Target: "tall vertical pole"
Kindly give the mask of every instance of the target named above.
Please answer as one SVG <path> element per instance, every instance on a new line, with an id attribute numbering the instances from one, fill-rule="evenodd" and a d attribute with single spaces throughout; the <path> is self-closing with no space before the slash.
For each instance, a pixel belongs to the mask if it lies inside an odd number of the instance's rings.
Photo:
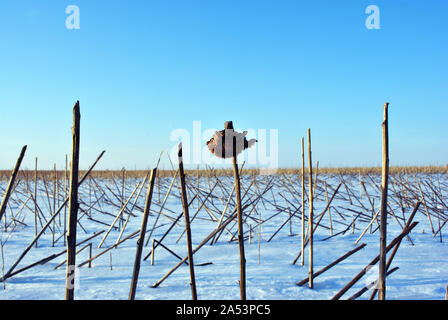
<path id="1" fill-rule="evenodd" d="M 200 200 L 199 196 L 200 190 L 200 181 L 199 168 L 199 164 L 197 167 L 197 182 L 196 180 L 197 184 L 197 209 L 199 209 L 200 205 Z"/>
<path id="2" fill-rule="evenodd" d="M 125 205 L 126 199 L 125 200 L 126 186 L 126 170 L 123 166 L 122 171 L 122 186 L 121 203 L 121 209 Z M 119 229 L 121 229 L 122 228 L 123 220 L 122 216 L 120 216 L 119 223 Z"/>
<path id="3" fill-rule="evenodd" d="M 185 226 L 187 242 L 188 256 L 188 262 L 190 274 L 190 283 L 192 296 L 192 300 L 197 300 L 197 296 L 195 276 L 194 267 L 193 252 L 191 236 L 190 220 L 189 215 L 188 203 L 186 189 L 185 176 L 183 163 L 182 146 L 181 142 L 178 147 L 179 176 L 181 187 L 181 194 L 183 210 L 185 221 Z"/>
<path id="4" fill-rule="evenodd" d="M 64 198 L 67 198 L 68 194 L 68 170 L 68 156 L 66 153 L 65 160 L 65 164 L 64 183 Z M 67 206 L 64 206 L 64 232 L 63 230 L 64 236 L 63 235 L 64 242 L 64 247 L 66 244 L 67 224 Z"/>
<path id="5" fill-rule="evenodd" d="M 36 156 L 35 160 L 35 164 L 34 181 L 34 208 L 35 228 L 35 236 L 37 235 L 38 231 L 37 232 L 38 226 L 37 221 L 38 217 L 37 200 L 38 179 L 38 171 L 37 173 L 38 165 L 38 159 Z M 38 243 L 36 240 L 35 245 L 36 249 L 38 247 Z"/>
<path id="6" fill-rule="evenodd" d="M 389 152 L 388 129 L 388 102 L 386 102 L 383 107 L 382 139 L 382 172 L 381 195 L 381 199 L 380 234 L 380 249 L 379 272 L 379 300 L 386 300 L 386 253 L 387 221 L 387 208 L 388 186 L 389 164 Z"/>
<path id="7" fill-rule="evenodd" d="M 309 233 L 309 288 L 313 288 L 313 182 L 312 165 L 311 142 L 311 133 L 309 128 L 308 131 L 308 150 L 309 172 L 309 215 L 308 219 Z"/>
<path id="8" fill-rule="evenodd" d="M 246 264 L 244 244 L 243 219 L 243 214 L 241 204 L 241 191 L 239 171 L 238 167 L 236 149 L 236 136 L 232 134 L 233 144 L 233 169 L 235 184 L 235 189 L 237 210 L 238 230 L 238 239 L 240 259 L 240 300 L 246 300 Z M 225 133 L 227 133 L 227 130 L 233 130 L 234 129 L 232 121 L 226 121 L 225 124 Z"/>
<path id="9" fill-rule="evenodd" d="M 67 258 L 66 281 L 66 300 L 74 300 L 74 290 L 76 255 L 76 240 L 77 220 L 79 204 L 78 201 L 78 187 L 79 157 L 80 135 L 80 112 L 79 101 L 77 101 L 73 109 L 72 145 L 72 151 L 69 196 L 69 217 L 68 222 L 67 245 Z"/>
<path id="10" fill-rule="evenodd" d="M 56 164 L 54 164 L 54 180 L 53 199 L 53 209 L 52 213 L 53 215 L 56 211 L 56 206 L 57 188 L 57 173 Z M 56 219 L 54 219 L 53 222 L 52 242 L 52 247 L 54 247 L 55 241 L 56 223 Z"/>
<path id="11" fill-rule="evenodd" d="M 304 263 L 304 258 L 305 236 L 305 165 L 304 144 L 304 139 L 302 136 L 301 143 L 301 155 L 302 165 L 301 186 L 301 198 L 302 208 L 301 206 L 302 213 L 301 217 L 302 222 L 301 229 L 301 264 L 303 267 Z"/>

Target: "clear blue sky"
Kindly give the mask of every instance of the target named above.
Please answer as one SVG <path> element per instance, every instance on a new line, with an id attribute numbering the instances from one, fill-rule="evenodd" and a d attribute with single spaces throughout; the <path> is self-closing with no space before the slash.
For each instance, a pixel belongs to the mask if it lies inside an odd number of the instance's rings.
<path id="1" fill-rule="evenodd" d="M 23 144 L 29 145 L 23 167 L 34 168 L 34 157 L 39 157 L 40 167 L 50 169 L 55 161 L 60 169 L 71 146 L 72 107 L 76 100 L 81 100 L 81 166 L 86 169 L 103 148 L 107 152 L 99 168 L 148 168 L 154 166 L 161 150 L 172 148 L 176 143 L 170 140 L 170 133 L 177 128 L 192 130 L 192 121 L 201 120 L 203 128 L 221 128 L 225 120 L 233 120 L 237 128 L 278 129 L 279 143 L 279 166 L 284 167 L 298 166 L 299 139 L 312 129 L 313 159 L 323 166 L 354 166 L 377 165 L 381 164 L 381 135 L 382 105 L 390 101 L 390 165 L 447 164 L 448 153 L 448 1 L 387 0 L 359 1 L 240 0 L 118 1 L 83 0 L 31 1 L 0 0 L 0 168 L 12 168 Z M 380 8 L 380 30 L 368 30 L 365 26 L 366 8 L 371 3 Z M 67 30 L 65 8 L 72 3 L 80 8 L 80 30 Z"/>

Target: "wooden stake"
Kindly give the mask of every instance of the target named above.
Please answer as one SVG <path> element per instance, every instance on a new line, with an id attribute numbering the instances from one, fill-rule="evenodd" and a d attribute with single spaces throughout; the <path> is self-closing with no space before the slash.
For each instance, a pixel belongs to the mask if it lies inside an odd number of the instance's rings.
<path id="1" fill-rule="evenodd" d="M 316 166 L 314 182 L 313 189 L 313 198 L 317 197 L 315 196 L 317 185 L 318 179 L 317 179 L 319 167 L 319 161 L 317 161 Z"/>
<path id="2" fill-rule="evenodd" d="M 3 280 L 5 276 L 4 269 L 4 262 L 5 264 L 4 255 L 4 244 L 2 241 L 0 244 L 1 248 L 2 264 L 2 276 Z M 6 281 L 3 281 L 3 289 L 6 290 Z"/>
<path id="3" fill-rule="evenodd" d="M 121 206 L 123 207 L 125 203 L 126 187 L 126 170 L 123 166 L 122 173 L 122 187 L 121 202 Z M 121 216 L 120 215 L 119 225 L 119 229 L 122 229 L 123 220 Z"/>
<path id="4" fill-rule="evenodd" d="M 73 109 L 72 145 L 72 157 L 71 162 L 69 202 L 69 218 L 68 223 L 67 246 L 67 261 L 66 284 L 66 300 L 74 300 L 74 295 L 75 268 L 76 260 L 76 241 L 77 219 L 79 205 L 78 200 L 78 181 L 79 163 L 80 129 L 80 112 L 79 101 L 77 101 Z"/>
<path id="5" fill-rule="evenodd" d="M 382 133 L 383 137 L 382 168 L 381 198 L 381 202 L 380 209 L 381 207 L 380 224 L 380 250 L 379 273 L 379 300 L 386 300 L 386 254 L 387 222 L 387 208 L 388 186 L 389 164 L 389 154 L 388 121 L 388 103 L 386 102 L 383 108 L 383 114 Z"/>
<path id="6" fill-rule="evenodd" d="M 308 150 L 309 172 L 309 217 L 308 221 L 309 231 L 309 288 L 313 289 L 313 232 L 313 188 L 312 165 L 311 142 L 311 133 L 309 128 L 308 130 Z"/>
<path id="7" fill-rule="evenodd" d="M 199 196 L 200 186 L 200 181 L 199 168 L 199 164 L 197 167 L 197 193 Z M 200 200 L 198 196 L 197 198 L 197 208 L 199 208 L 200 204 Z"/>
<path id="8" fill-rule="evenodd" d="M 92 243 L 89 243 L 89 259 L 88 268 L 91 268 L 91 260 L 90 260 L 92 257 Z"/>
<path id="9" fill-rule="evenodd" d="M 261 262 L 261 230 L 262 226 L 261 228 L 261 223 L 259 223 L 258 234 L 258 264 L 262 263 Z M 260 222 L 261 220 L 261 213 L 260 211 L 259 216 Z"/>
<path id="10" fill-rule="evenodd" d="M 53 208 L 52 213 L 53 215 L 56 211 L 56 199 L 57 181 L 57 177 L 56 164 L 54 164 L 54 181 L 53 200 Z M 53 220 L 52 240 L 52 247 L 54 247 L 55 241 L 56 223 L 56 222 L 57 221 Z"/>
<path id="11" fill-rule="evenodd" d="M 36 237 L 38 233 L 37 230 L 38 226 L 37 222 L 38 216 L 37 194 L 38 175 L 37 170 L 38 163 L 38 159 L 36 156 L 35 161 L 35 168 L 34 183 L 35 181 L 34 188 L 34 205 L 35 203 L 34 209 L 35 227 L 35 235 Z M 35 246 L 36 248 L 38 247 L 38 243 L 36 240 Z"/>
<path id="12" fill-rule="evenodd" d="M 146 229 L 150 208 L 153 192 L 154 185 L 157 171 L 156 167 L 155 169 L 152 169 L 148 189 L 145 206 L 139 238 L 137 242 L 137 248 L 131 285 L 129 297 L 129 300 L 134 300 L 136 291 L 141 261 L 142 251 L 145 237 Z"/>
<path id="13" fill-rule="evenodd" d="M 304 215 L 305 211 L 305 166 L 304 145 L 304 139 L 302 136 L 301 143 L 301 153 L 302 165 L 301 186 L 301 201 L 302 205 L 301 209 L 302 213 L 301 220 L 302 220 L 301 231 L 301 252 L 303 253 L 304 252 L 305 240 L 305 219 Z M 304 255 L 302 253 L 301 257 L 301 264 L 303 267 L 304 263 Z"/>
<path id="14" fill-rule="evenodd" d="M 92 208 L 92 177 L 89 177 L 89 208 L 87 213 L 90 219 L 92 216 L 91 212 Z"/>
<path id="15" fill-rule="evenodd" d="M 249 244 L 253 243 L 252 242 L 252 227 L 250 223 L 249 225 Z"/>
<path id="16" fill-rule="evenodd" d="M 69 197 L 68 196 L 68 156 L 66 153 L 65 162 L 65 167 L 64 182 L 64 186 L 65 198 Z M 66 245 L 66 241 L 67 225 L 67 206 L 64 206 L 64 237 L 63 235 L 64 242 L 64 246 Z M 37 247 L 37 242 L 36 245 Z"/>
<path id="17" fill-rule="evenodd" d="M 185 175 L 184 170 L 183 163 L 182 146 L 181 142 L 178 147 L 179 176 L 181 188 L 181 195 L 183 210 L 185 221 L 185 229 L 187 242 L 188 258 L 189 267 L 190 275 L 190 283 L 192 296 L 192 300 L 197 300 L 197 295 L 195 277 L 194 268 L 193 253 L 191 235 L 190 220 L 188 207 L 188 203 L 186 191 Z"/>
<path id="18" fill-rule="evenodd" d="M 240 179 L 237 160 L 236 147 L 236 138 L 237 137 L 233 136 L 233 158 L 232 156 L 233 164 L 233 171 L 235 183 L 235 188 L 237 211 L 238 234 L 238 238 L 240 261 L 240 280 L 239 284 L 240 288 L 240 300 L 246 300 L 246 263 L 244 245 L 243 219 L 243 214 L 241 206 L 241 192 Z M 227 121 L 225 124 L 225 130 L 234 129 L 232 121 Z"/>
<path id="19" fill-rule="evenodd" d="M 151 265 L 154 265 L 155 248 L 155 239 L 152 239 L 152 248 L 151 253 L 152 251 L 151 258 Z"/>

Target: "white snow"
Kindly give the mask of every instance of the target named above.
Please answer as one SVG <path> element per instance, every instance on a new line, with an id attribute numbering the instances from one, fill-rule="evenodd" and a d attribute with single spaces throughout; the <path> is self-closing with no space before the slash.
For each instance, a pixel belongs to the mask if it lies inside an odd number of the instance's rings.
<path id="1" fill-rule="evenodd" d="M 359 243 L 367 243 L 366 247 L 314 279 L 314 289 L 309 289 L 307 285 L 300 287 L 294 283 L 308 276 L 308 250 L 305 251 L 305 266 L 291 263 L 301 249 L 300 235 L 302 225 L 298 214 L 292 220 L 293 237 L 289 235 L 289 222 L 270 242 L 266 242 L 288 217 L 288 212 L 283 212 L 262 225 L 260 263 L 258 263 L 258 228 L 253 228 L 252 243 L 245 242 L 247 266 L 247 299 L 263 299 L 330 299 L 370 262 L 379 252 L 379 234 L 367 232 Z M 420 222 L 410 235 L 413 245 L 405 237 L 391 266 L 400 268 L 387 278 L 387 299 L 444 299 L 448 276 L 448 246 L 445 239 L 447 226 L 443 230 L 443 243 L 431 233 L 429 223 L 422 207 L 413 220 Z M 92 262 L 92 269 L 85 265 L 78 270 L 75 299 L 128 299 L 136 249 L 136 236 Z M 213 262 L 209 265 L 195 267 L 198 299 L 239 299 L 239 254 L 237 241 L 229 242 L 229 235 L 225 230 L 218 242 L 212 246 L 207 244 L 194 255 L 195 264 Z M 150 259 L 142 261 L 138 283 L 136 299 L 191 299 L 189 268 L 185 264 L 178 269 L 157 288 L 151 287 L 178 262 L 177 258 L 159 246 L 155 252 L 155 265 L 150 265 Z M 65 264 L 56 270 L 54 268 L 65 259 L 65 254 L 43 265 L 39 265 L 6 280 L 6 289 L 0 288 L 0 299 L 65 299 Z M 354 234 L 351 228 L 344 234 L 322 241 L 330 235 L 328 229 L 319 226 L 314 238 L 314 272 L 319 270 L 355 247 L 354 243 L 369 222 L 357 221 Z M 2 228 L 2 240 L 8 239 L 4 247 L 5 260 L 4 273 L 10 268 L 34 237 L 34 212 L 24 208 L 26 226 L 19 225 L 11 234 L 12 225 L 6 231 Z M 49 230 L 38 240 L 38 248 L 32 248 L 15 270 L 65 249 L 61 238 L 52 248 L 52 236 Z M 191 224 L 194 248 L 218 225 L 212 220 L 203 208 Z M 181 257 L 185 257 L 187 252 L 184 235 L 178 243 L 178 238 L 184 229 L 184 217 L 162 242 Z M 98 231 L 105 230 L 108 226 L 89 220 L 84 216 L 80 221 L 87 234 L 78 226 L 77 243 Z M 175 218 L 183 212 L 176 183 L 163 212 Z M 349 202 L 337 196 L 332 204 L 348 218 L 344 221 L 332 209 L 332 218 L 348 225 L 355 214 L 343 209 L 350 206 Z M 377 270 L 375 266 L 359 282 L 341 298 L 346 299 L 370 282 L 376 279 Z M 114 244 L 119 234 L 119 230 L 112 230 L 102 248 L 96 248 L 104 233 L 92 240 L 94 255 Z M 113 215 L 107 215 L 93 211 L 93 217 L 108 224 L 112 222 L 119 209 L 103 202 L 101 208 Z M 252 217 L 266 219 L 276 212 L 272 205 L 266 203 L 266 210 L 260 200 Z M 152 237 L 159 240 L 173 221 L 161 215 Z M 140 228 L 142 212 L 134 209 L 135 217 L 131 217 L 123 238 Z M 395 219 L 388 217 L 388 243 L 401 232 L 401 227 Z M 148 222 L 148 233 L 156 218 L 158 196 L 155 192 L 153 199 L 152 212 Z M 46 193 L 40 192 L 39 204 L 47 219 L 49 218 Z M 322 194 L 315 204 L 315 217 L 321 212 L 326 204 Z M 137 180 L 127 179 L 127 197 L 132 192 Z M 77 256 L 77 264 L 87 259 L 89 250 L 86 249 Z M 80 196 L 88 203 L 88 184 L 84 184 Z M 282 197 L 275 195 L 276 204 L 286 207 L 291 207 Z M 321 177 L 335 188 L 338 182 L 333 177 Z M 171 178 L 166 178 L 160 197 L 162 201 Z M 334 233 L 344 230 L 345 226 L 333 221 Z M 222 211 L 226 203 L 214 198 L 214 205 Z M 143 208 L 146 192 L 146 185 L 137 204 Z M 196 213 L 197 199 L 190 205 L 190 218 Z M 26 200 L 28 193 L 15 193 L 12 198 Z M 280 182 L 273 189 L 274 195 L 281 191 L 287 195 Z M 230 192 L 232 177 L 221 180 Z M 376 196 L 375 211 L 379 206 L 378 193 L 370 188 L 369 193 Z M 300 206 L 300 194 L 295 198 L 288 198 L 295 206 Z M 12 212 L 17 212 L 21 205 L 17 203 L 11 203 Z M 56 217 L 57 227 L 56 237 L 60 237 L 62 230 Z M 151 248 L 151 240 L 143 252 L 143 256 L 147 255 Z M 329 223 L 327 213 L 321 224 L 328 227 Z M 204 180 L 200 186 L 206 191 L 210 188 Z M 27 188 L 21 183 L 16 189 L 25 192 Z M 370 289 L 359 299 L 369 299 Z M 235 222 L 228 225 L 232 232 L 236 231 Z M 406 220 L 413 208 L 408 208 L 404 215 Z M 370 207 L 364 194 L 361 202 Z M 242 186 L 248 186 L 251 179 L 246 179 Z M 272 199 L 272 194 L 268 191 L 265 199 Z M 107 181 L 98 180 L 99 184 L 104 187 Z M 294 178 L 297 183 L 296 190 L 300 190 L 298 179 Z M 438 223 L 433 220 L 434 228 L 438 229 Z M 352 188 L 353 192 L 359 191 L 358 186 Z M 35 208 L 30 200 L 29 208 Z M 341 187 L 340 192 L 346 194 L 345 190 Z M 11 216 L 8 209 L 7 220 Z M 222 193 L 216 188 L 216 194 Z M 82 205 L 83 210 L 89 206 Z M 0 186 L 6 187 L 3 181 Z M 354 187 L 357 179 L 353 179 Z"/>

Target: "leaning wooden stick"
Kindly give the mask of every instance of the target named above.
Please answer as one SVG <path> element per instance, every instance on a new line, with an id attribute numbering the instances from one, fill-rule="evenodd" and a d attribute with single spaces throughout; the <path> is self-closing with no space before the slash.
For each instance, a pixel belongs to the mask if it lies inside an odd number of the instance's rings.
<path id="1" fill-rule="evenodd" d="M 159 245 L 174 256 L 180 260 L 184 259 L 183 258 L 177 254 L 172 250 L 162 243 L 157 240 L 158 239 L 153 238 L 153 247 L 151 251 L 152 253 L 155 252 L 155 244 L 157 244 Z M 154 254 L 151 254 L 151 265 L 153 265 L 153 258 Z M 185 264 L 188 265 L 188 263 L 189 262 L 185 261 Z"/>
<path id="2" fill-rule="evenodd" d="M 200 249 L 211 239 L 218 233 L 223 230 L 226 226 L 232 222 L 237 215 L 237 214 L 236 210 L 234 210 L 228 219 L 221 224 L 220 227 L 217 228 L 208 235 L 193 251 L 193 254 L 197 252 Z M 157 287 L 181 266 L 188 259 L 188 255 L 180 261 L 168 272 L 158 281 L 154 283 L 152 287 L 155 288 Z M 243 210 L 252 205 L 252 203 L 256 203 L 262 196 L 263 195 L 259 195 L 253 200 L 242 208 Z"/>
<path id="3" fill-rule="evenodd" d="M 366 246 L 365 242 L 354 249 L 348 252 L 325 267 L 317 272 L 313 273 L 314 278 L 320 275 L 334 266 L 347 258 L 358 251 L 364 248 Z M 307 277 L 302 280 L 296 283 L 298 286 L 302 286 L 308 282 L 309 281 L 308 277 Z"/>
<path id="4" fill-rule="evenodd" d="M 156 244 L 154 248 L 155 249 L 156 249 L 160 241 L 161 243 L 163 240 L 169 233 L 181 218 L 183 215 L 183 211 L 172 223 L 170 227 L 167 230 Z M 146 261 L 152 254 L 153 250 L 151 248 L 151 250 L 143 259 L 143 261 Z M 197 196 L 197 193 L 190 201 L 189 206 L 191 205 Z"/>
<path id="5" fill-rule="evenodd" d="M 5 281 L 8 278 L 12 277 L 33 267 L 38 265 L 42 265 L 66 253 L 67 251 L 66 249 L 56 254 L 53 254 L 36 262 L 29 265 L 13 272 L 8 275 L 7 278 L 5 275 Z M 101 231 L 78 243 L 77 246 L 79 246 L 84 243 L 89 241 L 104 232 L 104 230 Z M 4 279 L 1 279 L 2 282 Z"/>
<path id="6" fill-rule="evenodd" d="M 73 109 L 72 145 L 71 169 L 69 199 L 69 217 L 68 222 L 67 245 L 67 258 L 66 281 L 66 300 L 74 300 L 74 286 L 73 284 L 75 280 L 76 248 L 77 215 L 79 206 L 78 199 L 79 160 L 80 142 L 80 112 L 79 101 L 77 101 Z"/>
<path id="7" fill-rule="evenodd" d="M 223 217 L 224 217 L 227 210 L 227 208 L 233 196 L 233 194 L 235 190 L 235 184 L 234 184 L 231 191 L 229 196 L 227 200 L 223 210 L 222 211 L 221 216 L 218 222 L 217 228 L 221 225 Z M 219 237 L 214 237 L 211 242 L 211 245 L 215 244 L 217 242 L 218 238 Z M 239 169 L 239 174 L 241 175 L 242 170 L 244 166 L 244 161 L 242 165 Z"/>
<path id="8" fill-rule="evenodd" d="M 355 242 L 354 244 L 356 245 L 364 235 L 366 233 L 368 229 L 377 218 L 377 217 L 380 212 L 380 210 L 378 210 L 374 217 L 371 220 L 367 226 Z"/>
<path id="9" fill-rule="evenodd" d="M 7 204 L 14 186 L 15 180 L 26 151 L 27 147 L 26 144 L 22 149 L 18 159 L 17 160 L 16 164 L 11 174 L 11 176 L 5 193 L 0 207 L 0 222 L 6 210 Z"/>
<path id="10" fill-rule="evenodd" d="M 156 168 L 151 171 L 150 179 L 146 201 L 139 238 L 137 242 L 137 248 L 132 278 L 130 292 L 129 296 L 129 300 L 134 300 L 137 286 L 140 268 L 142 252 L 145 236 L 147 223 L 150 209 L 153 191 L 155 179 L 157 172 Z"/>
<path id="11" fill-rule="evenodd" d="M 92 246 L 92 243 L 89 243 L 87 244 L 81 248 L 76 252 L 77 255 L 83 251 L 85 249 Z M 64 260 L 64 261 L 60 263 L 56 266 L 55 265 L 54 269 L 58 269 L 58 268 L 66 263 L 66 260 Z"/>
<path id="12" fill-rule="evenodd" d="M 377 281 L 374 281 L 372 282 L 360 290 L 356 293 L 349 297 L 348 300 L 353 300 L 358 298 L 359 297 L 371 288 L 376 285 L 377 285 Z M 399 269 L 399 267 L 395 267 L 386 273 L 386 276 L 388 276 L 394 272 Z"/>
<path id="13" fill-rule="evenodd" d="M 180 143 L 178 147 L 179 174 L 179 176 L 181 187 L 181 195 L 183 210 L 185 221 L 185 228 L 187 243 L 188 260 L 189 264 L 191 293 L 192 293 L 192 300 L 197 300 L 197 296 L 195 276 L 194 267 L 193 255 L 191 235 L 190 220 L 188 206 L 188 202 L 187 198 L 185 180 L 185 176 L 183 164 L 182 143 Z"/>
<path id="14" fill-rule="evenodd" d="M 236 217 L 237 213 L 235 211 L 220 227 L 216 229 L 211 233 L 193 250 L 193 254 L 196 252 L 204 245 L 217 233 L 221 230 L 223 229 Z M 187 261 L 188 257 L 188 255 L 181 260 L 167 273 L 158 281 L 151 286 L 154 288 L 158 287 L 164 280 L 165 280 L 175 271 L 183 264 Z"/>
<path id="15" fill-rule="evenodd" d="M 69 198 L 66 198 L 59 208 L 50 218 L 40 231 L 34 238 L 31 242 L 25 249 L 16 261 L 5 275 L 6 279 L 13 271 L 21 261 L 31 249 L 34 244 L 36 243 L 39 238 L 50 225 L 52 221 L 53 221 L 66 205 L 68 202 Z M 102 151 L 88 171 L 86 172 L 80 181 L 78 185 L 79 186 L 84 182 L 99 161 L 105 153 L 105 151 Z"/>
<path id="16" fill-rule="evenodd" d="M 315 232 L 320 223 L 320 222 L 324 216 L 325 213 L 328 209 L 329 211 L 330 206 L 342 183 L 341 182 L 335 190 L 329 202 L 327 202 L 327 204 L 325 208 L 320 215 L 319 219 L 315 225 L 313 231 L 314 232 Z M 300 251 L 293 261 L 292 264 L 295 264 L 301 255 L 305 252 L 301 251 Z M 305 241 L 305 247 L 308 243 L 310 238 L 308 236 Z"/>
<path id="17" fill-rule="evenodd" d="M 177 170 L 173 178 L 167 191 L 161 206 L 160 207 L 158 214 L 155 220 L 147 238 L 145 246 L 146 245 L 147 246 L 152 236 L 152 234 L 156 227 L 158 221 L 161 215 L 169 196 L 174 183 L 176 181 L 176 177 L 178 173 L 179 170 Z M 157 176 L 159 176 L 158 180 L 159 182 L 160 176 L 160 175 Z M 160 190 L 159 193 L 160 195 Z"/>
<path id="18" fill-rule="evenodd" d="M 401 241 L 398 241 L 388 259 L 385 267 L 387 272 L 392 262 L 394 257 L 398 250 L 401 243 Z M 406 224 L 403 229 L 405 229 L 409 227 L 421 203 L 419 200 L 415 205 L 413 210 L 408 219 Z M 371 297 L 370 295 L 370 300 L 374 299 L 379 288 L 375 288 L 372 292 Z"/>
<path id="19" fill-rule="evenodd" d="M 136 205 L 144 186 L 147 179 L 148 179 L 150 172 L 148 172 L 140 183 L 139 191 L 134 199 L 134 200 L 133 204 L 131 208 L 128 212 L 128 215 L 123 226 L 115 243 L 119 242 L 123 234 L 126 229 L 127 225 L 132 214 L 132 212 Z"/>
<path id="20" fill-rule="evenodd" d="M 345 293 L 361 278 L 365 275 L 371 266 L 376 264 L 379 260 L 379 255 L 377 255 L 374 259 L 345 286 L 331 299 L 333 300 L 337 300 Z M 419 223 L 417 222 L 413 222 L 408 228 L 404 229 L 400 235 L 399 235 L 394 239 L 392 241 L 386 248 L 386 253 L 391 249 L 409 233 Z"/>
<path id="21" fill-rule="evenodd" d="M 431 228 L 431 230 L 433 234 L 435 233 L 434 229 L 429 213 L 427 206 L 426 201 L 421 188 L 420 182 L 419 181 L 417 185 L 421 196 L 421 201 L 423 202 L 426 214 L 428 218 L 429 223 Z"/>
<path id="22" fill-rule="evenodd" d="M 100 248 L 106 239 L 115 224 L 120 218 L 122 214 L 125 210 L 128 204 L 138 189 L 140 185 L 140 183 L 136 185 L 133 191 L 129 197 L 126 202 L 125 201 L 119 212 L 116 216 L 114 220 L 110 225 L 108 229 L 97 247 L 98 248 Z M 141 182 L 143 184 L 144 182 L 145 181 Z"/>
<path id="23" fill-rule="evenodd" d="M 102 251 L 94 256 L 79 264 L 78 265 L 77 267 L 80 268 L 85 265 L 88 264 L 89 264 L 94 260 L 108 252 L 113 249 L 119 247 L 117 246 L 128 240 L 136 236 L 140 231 L 141 230 L 137 230 L 121 240 L 110 247 Z"/>
<path id="24" fill-rule="evenodd" d="M 328 213 L 329 219 L 330 235 L 333 235 L 332 216 L 331 218 L 331 209 L 329 206 Z M 329 202 L 328 197 L 327 184 L 328 183 L 324 182 L 325 194 L 327 203 Z"/>

